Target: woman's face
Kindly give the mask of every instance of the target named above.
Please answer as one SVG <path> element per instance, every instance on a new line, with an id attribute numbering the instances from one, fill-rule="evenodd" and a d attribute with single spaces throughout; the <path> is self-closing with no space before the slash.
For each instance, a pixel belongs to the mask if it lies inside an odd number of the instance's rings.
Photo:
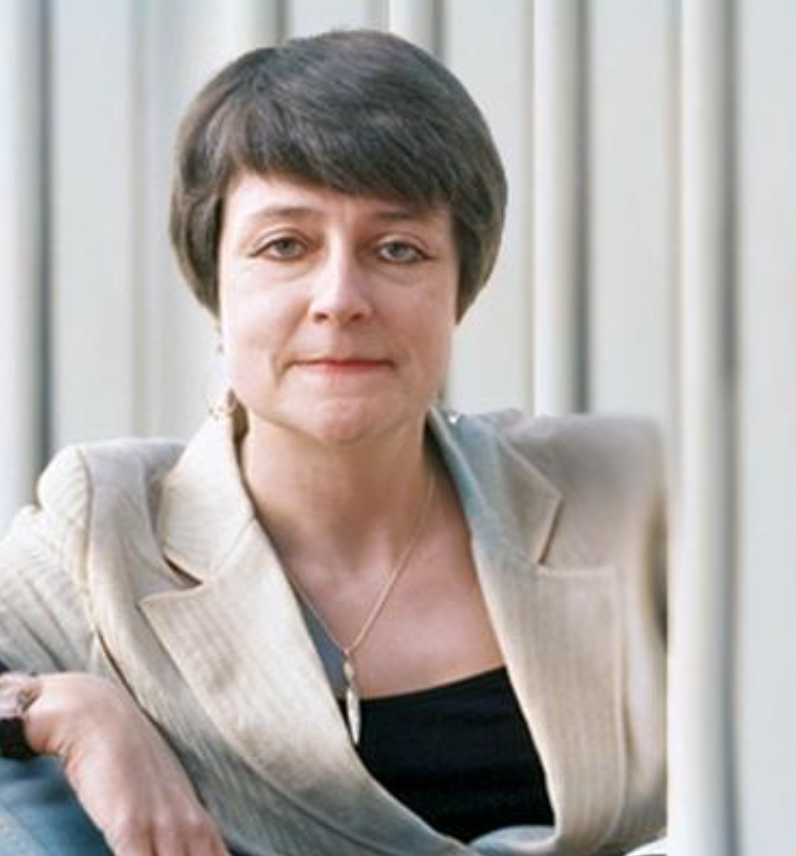
<path id="1" fill-rule="evenodd" d="M 419 211 L 403 203 L 349 195 L 277 175 L 265 176 L 246 173 L 232 187 L 226 196 L 218 262 L 222 332 L 231 388 L 247 412 L 251 428 L 276 427 L 328 444 L 351 444 L 379 437 L 386 432 L 422 426 L 426 411 L 444 382 L 456 314 L 458 261 L 447 207 Z"/>

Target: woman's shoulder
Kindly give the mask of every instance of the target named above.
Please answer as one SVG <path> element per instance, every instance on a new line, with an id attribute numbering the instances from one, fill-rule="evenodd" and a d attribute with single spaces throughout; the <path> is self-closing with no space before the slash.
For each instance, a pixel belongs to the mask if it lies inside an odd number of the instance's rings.
<path id="1" fill-rule="evenodd" d="M 447 418 L 460 429 L 458 433 L 463 437 L 495 447 L 527 459 L 542 469 L 573 465 L 579 470 L 584 463 L 592 467 L 603 465 L 611 469 L 630 470 L 640 465 L 659 469 L 662 464 L 662 440 L 660 428 L 653 418 L 628 415 L 578 414 L 561 416 L 531 415 L 519 410 L 508 409 L 469 416 L 454 413 Z"/>
<path id="2" fill-rule="evenodd" d="M 654 420 L 636 416 L 579 414 L 553 417 L 529 415 L 517 410 L 503 410 L 477 415 L 447 415 L 452 430 L 468 459 L 481 461 L 475 467 L 491 472 L 504 472 L 512 482 L 523 468 L 528 468 L 543 476 L 559 495 L 582 503 L 644 505 L 661 502 L 664 493 L 665 469 L 661 431 Z"/>
<path id="3" fill-rule="evenodd" d="M 143 554 L 157 556 L 154 537 L 161 493 L 160 481 L 180 455 L 181 445 L 169 441 L 123 440 L 66 447 L 53 458 L 39 480 L 35 502 L 20 509 L 0 543 L 0 584 L 4 593 L 0 609 L 0 649 L 3 661 L 14 667 L 39 670 L 84 669 L 95 655 L 93 607 L 89 605 L 91 560 L 118 554 L 117 569 L 135 571 L 135 558 Z M 121 549 L 128 543 L 134 544 L 132 551 Z M 59 608 L 53 613 L 52 604 L 57 602 Z"/>
<path id="4" fill-rule="evenodd" d="M 38 505 L 56 513 L 64 522 L 79 525 L 85 520 L 91 507 L 100 498 L 103 503 L 118 501 L 140 501 L 147 504 L 153 499 L 164 476 L 175 464 L 184 450 L 184 444 L 175 440 L 164 439 L 120 438 L 112 440 L 67 446 L 55 455 L 40 477 L 37 490 Z"/>
<path id="5" fill-rule="evenodd" d="M 643 452 L 654 453 L 660 444 L 660 431 L 654 419 L 647 417 L 634 415 L 578 413 L 560 416 L 532 415 L 517 409 L 506 409 L 475 415 L 469 418 L 477 420 L 485 429 L 493 432 L 507 442 L 518 447 L 557 446 L 570 448 L 591 447 L 608 449 L 629 444 Z"/>

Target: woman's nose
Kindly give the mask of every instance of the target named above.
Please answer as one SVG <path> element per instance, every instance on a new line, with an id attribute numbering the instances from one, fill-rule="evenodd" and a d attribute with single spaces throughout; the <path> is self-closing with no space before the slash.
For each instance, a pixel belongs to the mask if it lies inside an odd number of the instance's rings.
<path id="1" fill-rule="evenodd" d="M 366 318 L 372 311 L 367 276 L 360 262 L 352 252 L 345 250 L 330 252 L 324 264 L 316 270 L 316 280 L 313 284 L 310 312 L 313 320 L 320 322 L 348 323 Z"/>

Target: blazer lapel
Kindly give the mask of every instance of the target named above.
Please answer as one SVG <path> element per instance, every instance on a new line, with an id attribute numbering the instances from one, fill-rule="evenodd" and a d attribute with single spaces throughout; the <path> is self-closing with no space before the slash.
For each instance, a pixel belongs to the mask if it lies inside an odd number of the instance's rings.
<path id="1" fill-rule="evenodd" d="M 337 827 L 350 843 L 351 837 L 380 848 L 379 852 L 405 855 L 407 847 L 418 856 L 464 853 L 471 851 L 434 832 L 373 781 L 357 757 L 299 607 L 272 546 L 257 520 L 240 479 L 228 425 L 210 422 L 194 440 L 165 482 L 159 522 L 163 551 L 170 562 L 199 585 L 147 595 L 139 606 L 197 699 L 235 754 L 296 806 L 319 818 L 330 831 Z"/>
<path id="2" fill-rule="evenodd" d="M 614 570 L 610 567 L 550 566 L 542 560 L 555 549 L 557 523 L 564 510 L 561 497 L 536 467 L 505 444 L 496 431 L 485 428 L 481 421 L 448 417 L 436 411 L 430 422 L 455 484 L 470 527 L 474 560 L 487 607 L 517 697 L 544 766 L 556 823 L 549 839 L 539 842 L 538 833 L 528 828 L 523 853 L 545 853 L 552 847 L 590 852 L 608 835 L 620 812 L 625 779 L 620 700 L 621 659 Z M 514 844 L 523 839 L 523 832 L 517 829 Z"/>
<path id="3" fill-rule="evenodd" d="M 354 751 L 298 605 L 273 548 L 256 519 L 240 479 L 229 424 L 209 422 L 189 447 L 164 484 L 159 520 L 162 549 L 175 568 L 176 588 L 145 596 L 139 606 L 196 697 L 234 753 L 291 802 L 341 836 L 350 853 L 352 836 L 369 852 L 422 856 L 501 851 L 506 835 L 486 836 L 471 849 L 433 831 L 371 779 Z M 546 853 L 553 848 L 593 851 L 608 834 L 620 810 L 625 777 L 620 692 L 621 677 L 615 575 L 611 567 L 580 567 L 548 561 L 558 543 L 557 524 L 564 510 L 562 499 L 539 470 L 478 420 L 451 420 L 434 410 L 428 420 L 455 484 L 470 528 L 474 559 L 488 609 L 517 697 L 541 756 L 556 817 L 555 830 L 541 841 L 538 830 L 517 828 L 508 833 L 511 846 L 520 845 L 523 853 Z M 179 582 L 180 573 L 195 584 Z"/>

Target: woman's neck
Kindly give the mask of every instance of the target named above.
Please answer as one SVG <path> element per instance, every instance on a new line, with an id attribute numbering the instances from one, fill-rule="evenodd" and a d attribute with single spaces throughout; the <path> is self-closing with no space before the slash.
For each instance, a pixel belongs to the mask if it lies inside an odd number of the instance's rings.
<path id="1" fill-rule="evenodd" d="M 309 440 L 298 433 L 254 422 L 241 443 L 241 466 L 243 477 L 256 510 L 284 562 L 305 581 L 322 572 L 325 577 L 347 578 L 381 572 L 396 561 L 411 535 L 435 466 L 430 452 L 425 448 L 423 423 L 356 446 L 329 446 Z"/>

